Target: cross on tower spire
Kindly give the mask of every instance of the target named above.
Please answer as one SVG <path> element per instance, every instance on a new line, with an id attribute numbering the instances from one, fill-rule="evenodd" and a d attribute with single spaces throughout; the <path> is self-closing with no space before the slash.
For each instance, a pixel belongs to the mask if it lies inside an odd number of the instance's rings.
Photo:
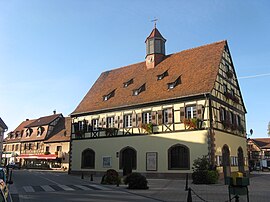
<path id="1" fill-rule="evenodd" d="M 156 28 L 156 22 L 159 20 L 157 18 L 153 18 L 155 19 L 151 20 L 151 22 L 154 22 L 154 28 Z"/>

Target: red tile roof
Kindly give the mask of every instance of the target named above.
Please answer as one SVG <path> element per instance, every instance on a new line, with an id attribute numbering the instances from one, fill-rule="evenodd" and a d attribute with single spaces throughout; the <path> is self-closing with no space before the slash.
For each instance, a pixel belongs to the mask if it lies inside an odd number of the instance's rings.
<path id="1" fill-rule="evenodd" d="M 121 107 L 167 100 L 206 93 L 210 93 L 212 91 L 218 72 L 219 66 L 226 41 L 218 42 L 183 51 L 166 56 L 166 58 L 153 69 L 147 69 L 145 62 L 139 63 L 108 71 L 103 72 L 83 99 L 71 115 L 96 111 Z M 181 76 L 181 83 L 174 88 L 169 90 L 167 84 L 174 81 L 178 76 Z M 146 90 L 142 92 L 137 96 L 132 96 L 132 91 L 145 83 Z M 103 96 L 115 89 L 115 96 L 106 101 L 103 101 Z M 161 75 L 164 71 L 168 70 L 168 75 L 161 80 L 157 81 L 157 75 Z M 126 88 L 123 87 L 123 83 L 128 81 L 133 78 L 133 83 Z"/>
<path id="2" fill-rule="evenodd" d="M 15 137 L 15 138 L 11 138 L 12 139 L 5 138 L 5 140 L 3 141 L 11 143 L 13 142 L 17 142 L 21 140 L 22 139 L 21 136 L 22 131 L 24 135 L 26 129 L 25 127 L 35 121 L 37 120 L 35 119 L 32 120 L 28 120 L 24 121 L 13 131 L 8 134 L 12 133 L 13 137 Z M 20 136 L 16 137 L 15 136 L 16 134 L 17 132 L 19 135 Z"/>
<path id="3" fill-rule="evenodd" d="M 150 34 L 146 39 L 145 41 L 148 39 L 156 37 L 159 37 L 164 39 L 164 38 L 161 34 L 157 28 L 154 28 Z"/>

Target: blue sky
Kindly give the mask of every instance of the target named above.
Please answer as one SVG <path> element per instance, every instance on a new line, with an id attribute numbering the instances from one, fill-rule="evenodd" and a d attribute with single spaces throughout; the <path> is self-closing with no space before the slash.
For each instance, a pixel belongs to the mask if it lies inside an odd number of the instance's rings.
<path id="1" fill-rule="evenodd" d="M 228 41 L 233 60 L 248 113 L 246 117 L 248 132 L 251 128 L 255 131 L 252 137 L 267 137 L 267 126 L 270 119 L 269 95 L 270 81 L 270 12 L 270 1 L 236 1 L 232 0 L 222 1 L 181 1 L 177 0 L 161 1 L 139 0 L 133 1 L 75 0 L 0 0 L 0 115 L 11 131 L 26 118 L 32 119 L 52 114 L 53 109 L 67 116 L 73 111 L 98 77 L 103 71 L 143 61 L 145 56 L 145 46 L 144 41 L 153 28 L 152 19 L 158 18 L 157 27 L 167 40 L 166 49 L 167 54 L 178 52 L 182 50 L 225 39 Z M 241 77 L 265 74 L 267 75 L 251 78 L 241 78 Z"/>

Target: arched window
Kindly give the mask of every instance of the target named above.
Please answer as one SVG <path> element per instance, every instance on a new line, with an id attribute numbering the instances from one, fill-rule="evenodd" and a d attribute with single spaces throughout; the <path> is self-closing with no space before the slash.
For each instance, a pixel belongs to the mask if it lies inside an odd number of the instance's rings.
<path id="1" fill-rule="evenodd" d="M 178 144 L 169 148 L 168 153 L 168 169 L 171 170 L 179 170 L 181 169 L 188 170 L 190 166 L 189 165 L 190 159 L 190 155 L 189 148 L 183 145 Z"/>
<path id="2" fill-rule="evenodd" d="M 95 152 L 91 149 L 87 149 L 82 152 L 81 168 L 90 169 L 94 169 L 95 167 Z"/>
<path id="3" fill-rule="evenodd" d="M 240 172 L 244 172 L 244 157 L 243 150 L 240 146 L 238 149 L 238 168 Z"/>

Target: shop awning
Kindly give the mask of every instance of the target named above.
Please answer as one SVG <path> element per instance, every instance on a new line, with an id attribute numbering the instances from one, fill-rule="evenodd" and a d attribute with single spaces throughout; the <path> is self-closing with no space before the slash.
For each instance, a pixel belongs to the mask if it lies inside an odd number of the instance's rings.
<path id="1" fill-rule="evenodd" d="M 47 159 L 45 160 L 50 159 L 56 159 L 57 157 L 57 155 L 53 154 L 47 154 L 49 155 L 41 154 L 35 154 L 37 155 L 29 154 L 23 154 L 18 156 L 17 157 L 17 158 L 28 159 Z"/>

